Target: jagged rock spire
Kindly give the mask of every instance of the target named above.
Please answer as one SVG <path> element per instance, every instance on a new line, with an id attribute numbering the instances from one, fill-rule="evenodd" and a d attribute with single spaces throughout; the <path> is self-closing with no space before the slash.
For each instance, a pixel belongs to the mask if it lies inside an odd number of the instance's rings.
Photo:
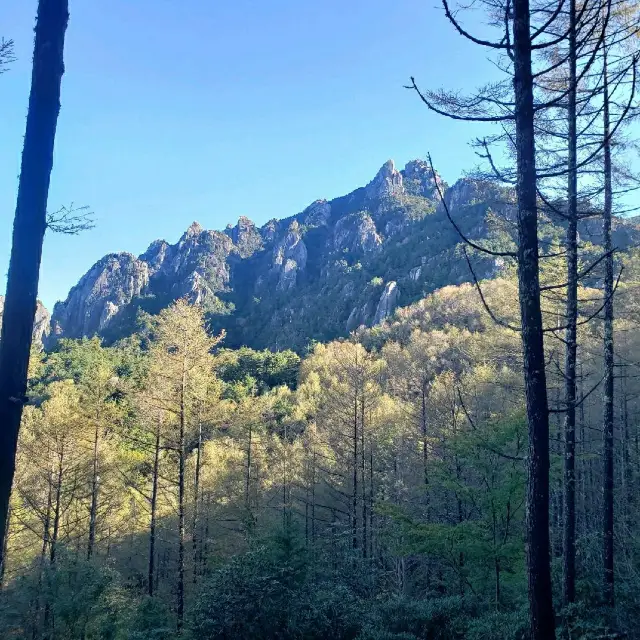
<path id="1" fill-rule="evenodd" d="M 382 166 L 372 181 L 365 187 L 365 192 L 368 199 L 380 199 L 398 196 L 404 194 L 402 174 L 396 170 L 394 161 L 390 159 Z"/>

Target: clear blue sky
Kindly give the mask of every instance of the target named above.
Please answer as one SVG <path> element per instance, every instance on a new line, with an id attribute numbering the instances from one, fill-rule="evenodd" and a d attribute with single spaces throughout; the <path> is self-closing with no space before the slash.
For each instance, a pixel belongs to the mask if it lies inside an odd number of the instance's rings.
<path id="1" fill-rule="evenodd" d="M 321 0 L 70 0 L 71 17 L 67 34 L 66 63 L 49 209 L 73 202 L 93 208 L 98 227 L 78 237 L 46 235 L 39 296 L 50 309 L 97 259 L 108 252 L 129 251 L 138 255 L 158 236 L 174 242 L 194 219 L 207 228 L 220 229 L 245 214 L 260 225 L 271 218 L 293 215 L 317 198 L 338 196 L 366 183 L 388 157 L 400 164 L 431 151 L 440 173 L 451 183 L 476 163 L 468 142 L 478 130 L 431 115 L 403 85 L 414 74 L 424 86 L 469 89 L 495 71 L 477 48 L 458 37 L 447 24 L 436 0 Z M 0 35 L 15 40 L 18 60 L 0 80 L 0 270 L 5 278 L 28 96 L 36 0 L 4 0 L 0 9 Z"/>

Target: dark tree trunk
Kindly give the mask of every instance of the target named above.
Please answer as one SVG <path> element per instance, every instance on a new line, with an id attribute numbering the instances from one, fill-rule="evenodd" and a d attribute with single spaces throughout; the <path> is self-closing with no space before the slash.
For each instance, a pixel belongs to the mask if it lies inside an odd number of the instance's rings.
<path id="1" fill-rule="evenodd" d="M 248 430 L 248 439 L 246 459 L 247 461 L 246 466 L 244 495 L 246 522 L 246 530 L 247 536 L 251 534 L 253 527 L 253 515 L 251 509 L 251 499 L 250 492 L 252 476 L 252 423 L 249 421 Z"/>
<path id="2" fill-rule="evenodd" d="M 155 562 L 156 530 L 157 496 L 158 492 L 159 461 L 160 451 L 160 424 L 159 421 L 156 427 L 154 454 L 152 485 L 152 490 L 150 504 L 150 519 L 149 542 L 148 575 L 148 592 L 149 596 L 153 596 L 155 582 L 154 584 Z"/>
<path id="3" fill-rule="evenodd" d="M 360 430 L 361 452 L 361 489 L 362 511 L 362 524 L 363 528 L 362 541 L 362 551 L 363 557 L 367 558 L 368 546 L 368 530 L 367 500 L 366 491 L 366 462 L 365 439 L 365 397 L 363 392 L 361 399 L 361 423 Z"/>
<path id="4" fill-rule="evenodd" d="M 49 543 L 49 560 L 52 567 L 56 564 L 57 543 L 59 534 L 61 511 L 62 487 L 64 464 L 64 453 L 62 450 L 58 457 L 58 465 L 55 489 L 55 495 L 53 507 L 53 516 L 52 531 Z"/>
<path id="5" fill-rule="evenodd" d="M 50 572 L 55 569 L 57 557 L 57 546 L 59 533 L 61 513 L 62 485 L 64 466 L 64 447 L 58 454 L 58 464 L 56 477 L 55 496 L 53 506 L 53 514 L 52 531 L 49 540 L 49 556 Z M 52 617 L 48 593 L 45 599 L 45 604 L 43 622 L 44 635 L 46 639 L 54 637 L 53 627 L 54 623 Z M 49 585 L 51 580 L 51 574 L 49 572 L 48 579 Z"/>
<path id="6" fill-rule="evenodd" d="M 193 573 L 193 583 L 197 583 L 198 565 L 198 546 L 199 542 L 198 537 L 199 515 L 199 496 L 200 474 L 201 459 L 202 439 L 202 424 L 200 419 L 198 426 L 198 441 L 196 453 L 196 459 L 194 483 L 194 500 L 193 511 L 192 534 Z"/>
<path id="7" fill-rule="evenodd" d="M 354 400 L 353 429 L 353 457 L 352 461 L 353 469 L 352 520 L 352 545 L 353 549 L 358 549 L 358 533 L 357 529 L 358 525 L 358 394 L 356 389 Z"/>
<path id="8" fill-rule="evenodd" d="M 605 297 L 604 320 L 604 364 L 605 370 L 603 408 L 603 570 L 604 590 L 603 594 L 605 603 L 610 606 L 614 606 L 614 541 L 613 537 L 614 525 L 614 462 L 613 458 L 614 384 L 613 299 L 613 263 L 611 234 L 612 200 L 610 126 L 609 97 L 607 59 L 605 51 L 604 60 L 603 91 L 604 113 L 604 173 L 605 189 L 603 221 L 604 251 L 609 253 L 605 259 L 605 270 L 604 293 Z"/>
<path id="9" fill-rule="evenodd" d="M 90 514 L 89 533 L 87 551 L 87 558 L 90 559 L 92 557 L 94 548 L 96 531 L 99 478 L 98 454 L 99 446 L 99 435 L 100 433 L 99 420 L 96 420 L 93 448 L 92 473 L 92 482 L 91 497 Z"/>
<path id="10" fill-rule="evenodd" d="M 623 493 L 625 537 L 628 541 L 632 528 L 632 516 L 634 509 L 633 474 L 631 465 L 630 452 L 631 443 L 629 423 L 628 406 L 628 400 L 626 388 L 626 373 L 622 379 L 622 409 L 623 431 L 623 456 L 622 460 L 623 468 L 623 483 L 624 491 Z"/>
<path id="11" fill-rule="evenodd" d="M 60 108 L 60 89 L 64 66 L 63 60 L 64 38 L 68 21 L 68 0 L 40 0 L 36 24 L 31 87 L 14 224 L 0 345 L 0 540 L 4 540 L 11 488 L 15 469 L 15 459 L 20 423 L 25 399 L 28 367 L 36 308 L 42 247 L 46 225 L 46 211 L 57 121 Z"/>
<path id="12" fill-rule="evenodd" d="M 577 55 L 576 32 L 576 0 L 571 0 L 570 7 L 569 56 L 569 78 L 567 114 L 568 120 L 568 216 L 566 236 L 567 266 L 567 285 L 565 347 L 565 402 L 564 501 L 563 554 L 563 598 L 565 605 L 574 602 L 575 598 L 575 459 L 577 324 L 578 303 L 577 299 L 578 279 L 577 212 L 577 156 L 576 107 L 576 61 Z"/>
<path id="13" fill-rule="evenodd" d="M 179 433 L 178 451 L 179 455 L 178 484 L 178 528 L 179 540 L 178 557 L 177 612 L 177 622 L 178 634 L 181 634 L 184 620 L 184 587 L 185 565 L 185 452 L 186 404 L 185 406 L 186 386 L 186 370 L 183 363 L 183 370 L 180 400 Z"/>
<path id="14" fill-rule="evenodd" d="M 4 584 L 4 579 L 7 559 L 8 539 L 8 534 L 6 534 L 2 543 L 2 549 L 0 557 L 0 589 L 1 591 Z M 7 514 L 7 522 L 10 523 L 11 517 L 11 512 L 10 507 Z"/>
<path id="15" fill-rule="evenodd" d="M 556 637 L 552 597 L 550 562 L 549 516 L 549 423 L 539 279 L 534 124 L 533 89 L 529 0 L 513 0 L 513 34 L 515 119 L 517 162 L 518 233 L 518 274 L 521 315 L 524 373 L 529 438 L 527 504 L 527 562 L 531 640 L 549 640 Z"/>
<path id="16" fill-rule="evenodd" d="M 428 455 L 428 440 L 427 417 L 427 383 L 423 382 L 421 390 L 421 420 L 422 442 L 422 448 L 423 468 L 425 491 L 426 517 L 428 522 L 429 518 L 430 503 L 429 486 Z"/>

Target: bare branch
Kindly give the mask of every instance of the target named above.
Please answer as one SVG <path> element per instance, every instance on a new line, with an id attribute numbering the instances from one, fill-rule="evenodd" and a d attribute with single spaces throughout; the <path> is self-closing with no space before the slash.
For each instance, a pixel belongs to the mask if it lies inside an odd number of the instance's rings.
<path id="1" fill-rule="evenodd" d="M 76 207 L 72 203 L 68 206 L 63 206 L 55 212 L 47 213 L 46 225 L 52 232 L 68 235 L 76 235 L 80 233 L 95 228 L 94 215 L 88 206 Z"/>

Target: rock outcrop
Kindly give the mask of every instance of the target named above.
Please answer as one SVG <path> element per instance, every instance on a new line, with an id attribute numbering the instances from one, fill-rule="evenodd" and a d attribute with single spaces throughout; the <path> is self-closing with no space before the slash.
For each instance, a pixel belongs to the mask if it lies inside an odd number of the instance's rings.
<path id="1" fill-rule="evenodd" d="M 55 305 L 53 312 L 51 338 L 63 337 L 74 338 L 99 334 L 119 312 L 144 290 L 149 281 L 149 268 L 147 263 L 128 253 L 119 253 L 105 256 L 90 269 L 70 292 L 66 300 Z"/>
<path id="2" fill-rule="evenodd" d="M 175 244 L 156 239 L 142 255 L 112 254 L 97 262 L 70 292 L 66 300 L 56 305 L 51 323 L 54 336 L 78 337 L 97 333 L 112 341 L 135 330 L 138 311 L 155 314 L 181 296 L 206 309 L 216 327 L 226 329 L 225 345 L 305 349 L 309 339 L 328 340 L 363 326 L 381 322 L 392 315 L 400 302 L 408 304 L 441 287 L 472 280 L 469 269 L 459 250 L 460 237 L 445 215 L 440 192 L 459 228 L 470 238 L 491 243 L 496 216 L 510 218 L 515 210 L 513 193 L 490 182 L 463 178 L 449 188 L 424 160 L 412 160 L 399 172 L 392 161 L 386 162 L 368 184 L 333 200 L 316 200 L 298 214 L 282 220 L 271 220 L 259 228 L 244 215 L 222 232 L 207 230 L 195 221 Z M 615 245 L 623 248 L 640 243 L 640 224 L 618 218 L 614 223 Z M 503 272 L 504 264 L 480 255 L 473 257 L 477 277 L 492 278 Z M 579 235 L 597 244 L 601 238 L 597 221 L 581 221 Z"/>
<path id="3" fill-rule="evenodd" d="M 374 178 L 365 188 L 365 193 L 368 200 L 381 200 L 393 197 L 398 197 L 404 193 L 403 182 L 403 177 L 401 173 L 395 169 L 395 165 L 393 160 L 388 160 L 380 169 Z"/>
<path id="4" fill-rule="evenodd" d="M 373 325 L 378 324 L 390 316 L 396 308 L 399 294 L 399 290 L 396 281 L 391 281 L 386 284 L 378 302 L 375 314 L 373 320 Z"/>
<path id="5" fill-rule="evenodd" d="M 338 221 L 334 227 L 333 236 L 333 250 L 344 253 L 347 252 L 358 253 L 362 252 L 366 253 L 374 250 L 383 242 L 377 231 L 374 221 L 367 212 L 361 211 L 346 216 Z"/>

